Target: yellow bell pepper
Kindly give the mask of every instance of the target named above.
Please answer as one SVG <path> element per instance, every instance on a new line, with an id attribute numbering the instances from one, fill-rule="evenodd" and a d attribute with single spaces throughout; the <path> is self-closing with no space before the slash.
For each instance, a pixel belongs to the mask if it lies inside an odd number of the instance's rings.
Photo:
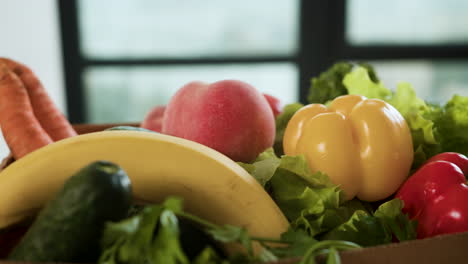
<path id="1" fill-rule="evenodd" d="M 413 145 L 410 131 L 406 122 L 400 113 L 391 105 L 381 100 L 375 99 L 370 99 L 357 95 L 346 95 L 335 98 L 329 107 L 321 104 L 308 104 L 296 112 L 287 125 L 283 140 L 283 147 L 286 155 L 304 155 L 312 172 L 320 171 L 326 173 L 334 183 L 340 186 L 348 200 L 356 196 L 360 199 L 366 201 L 376 201 L 386 198 L 395 192 L 408 176 L 413 159 Z"/>

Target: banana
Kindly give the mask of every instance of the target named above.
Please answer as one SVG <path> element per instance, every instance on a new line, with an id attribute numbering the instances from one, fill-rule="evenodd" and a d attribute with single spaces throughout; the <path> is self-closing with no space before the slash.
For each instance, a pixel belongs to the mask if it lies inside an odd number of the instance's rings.
<path id="1" fill-rule="evenodd" d="M 68 177 L 91 162 L 98 160 L 108 160 L 120 165 L 127 173 L 131 179 L 133 192 L 136 199 L 151 202 L 162 202 L 167 196 L 174 195 L 182 197 L 187 211 L 218 224 L 230 224 L 245 227 L 253 237 L 279 238 L 280 234 L 287 230 L 289 223 L 275 203 L 255 179 L 236 163 L 219 152 L 195 142 L 171 136 L 155 133 L 136 131 L 102 131 L 77 136 L 59 141 L 32 152 L 12 164 L 0 173 L 0 229 L 33 215 L 45 205 L 61 187 Z"/>

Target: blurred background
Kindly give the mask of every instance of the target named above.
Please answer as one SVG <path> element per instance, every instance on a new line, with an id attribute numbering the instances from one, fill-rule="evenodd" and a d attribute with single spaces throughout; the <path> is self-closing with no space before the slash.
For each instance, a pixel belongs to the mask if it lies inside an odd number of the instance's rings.
<path id="1" fill-rule="evenodd" d="M 311 79 L 339 60 L 367 61 L 374 65 L 385 86 L 393 89 L 399 81 L 407 81 L 413 84 L 419 96 L 433 103 L 444 103 L 454 94 L 468 95 L 468 1 L 464 0 L 377 0 L 373 1 L 363 0 L 236 0 L 170 0 L 0 0 L 0 22 L 2 30 L 0 37 L 0 56 L 9 57 L 29 65 L 41 79 L 55 101 L 73 123 L 139 122 L 152 106 L 166 103 L 178 88 L 192 80 L 211 82 L 223 79 L 238 79 L 250 83 L 262 92 L 277 96 L 285 104 L 297 101 L 305 102 Z M 7 152 L 5 145 L 0 145 L 0 155 Z"/>

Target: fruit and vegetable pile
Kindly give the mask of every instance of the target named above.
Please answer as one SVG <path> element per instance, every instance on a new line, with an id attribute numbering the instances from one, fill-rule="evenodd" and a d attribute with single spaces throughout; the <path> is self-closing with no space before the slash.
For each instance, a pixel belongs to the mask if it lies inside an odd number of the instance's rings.
<path id="1" fill-rule="evenodd" d="M 370 64 L 339 62 L 312 79 L 307 105 L 294 103 L 283 106 L 278 98 L 260 92 L 247 83 L 236 80 L 225 80 L 213 83 L 191 82 L 179 89 L 167 105 L 156 106 L 144 117 L 140 127 L 115 127 L 102 131 L 79 135 L 50 99 L 40 81 L 28 67 L 10 59 L 0 58 L 0 126 L 15 161 L 0 172 L 0 249 L 2 257 L 12 260 L 37 262 L 116 263 L 261 263 L 296 257 L 300 263 L 314 263 L 319 256 L 327 263 L 340 263 L 340 251 L 468 231 L 468 132 L 468 97 L 456 95 L 442 106 L 418 98 L 410 83 L 401 83 L 393 90 L 386 88 Z"/>

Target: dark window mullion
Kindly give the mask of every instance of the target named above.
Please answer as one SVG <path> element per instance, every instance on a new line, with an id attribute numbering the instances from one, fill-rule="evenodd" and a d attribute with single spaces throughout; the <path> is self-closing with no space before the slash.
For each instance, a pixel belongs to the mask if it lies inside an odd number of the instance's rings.
<path id="1" fill-rule="evenodd" d="M 86 110 L 86 103 L 84 98 L 83 79 L 82 80 L 83 62 L 80 50 L 80 42 L 78 20 L 77 2 L 74 0 L 57 0 L 59 9 L 60 26 L 62 46 L 62 53 L 64 69 L 64 80 L 66 101 L 67 105 L 68 119 L 73 123 L 81 123 L 85 122 Z"/>
<path id="2" fill-rule="evenodd" d="M 309 90 L 311 77 L 317 76 L 329 67 L 333 63 L 341 57 L 338 51 L 342 45 L 344 37 L 344 21 L 345 0 L 336 0 L 332 1 L 326 0 L 301 0 L 300 27 L 300 42 L 298 66 L 300 71 L 299 76 L 299 85 L 300 101 L 307 104 L 307 97 Z"/>

